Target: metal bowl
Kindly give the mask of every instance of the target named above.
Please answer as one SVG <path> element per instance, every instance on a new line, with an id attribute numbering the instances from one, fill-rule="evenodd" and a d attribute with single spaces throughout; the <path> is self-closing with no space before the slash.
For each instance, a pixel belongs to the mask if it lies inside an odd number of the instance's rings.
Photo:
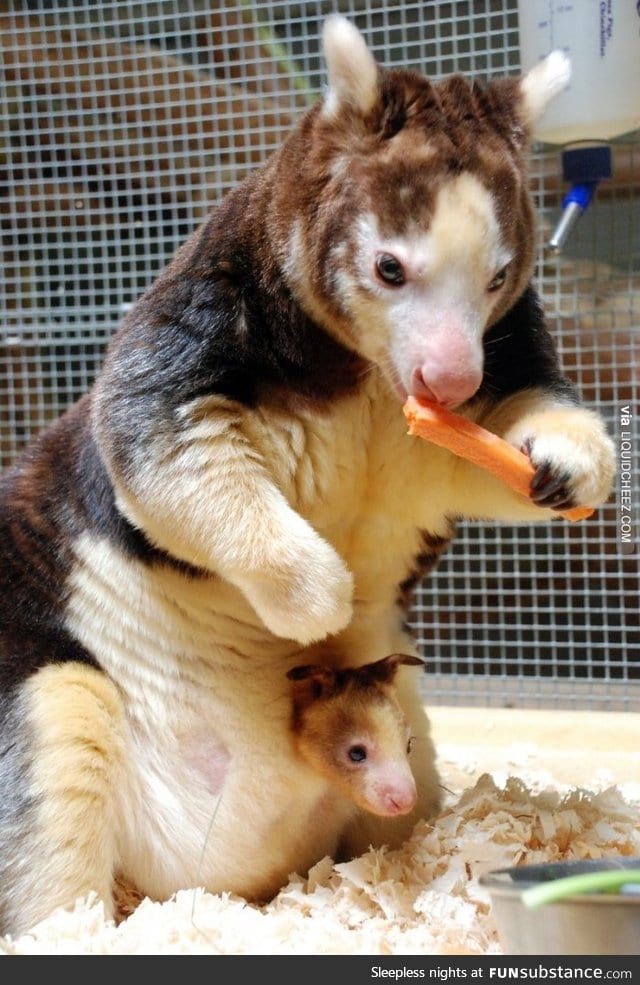
<path id="1" fill-rule="evenodd" d="M 523 893 L 532 887 L 573 876 L 612 870 L 640 869 L 640 857 L 615 857 L 596 860 L 585 860 L 521 866 L 493 871 L 480 876 L 479 883 L 488 891 L 501 945 L 506 954 L 569 955 L 577 954 L 620 955 L 640 955 L 640 894 L 620 892 L 581 892 L 532 908 L 523 902 Z"/>

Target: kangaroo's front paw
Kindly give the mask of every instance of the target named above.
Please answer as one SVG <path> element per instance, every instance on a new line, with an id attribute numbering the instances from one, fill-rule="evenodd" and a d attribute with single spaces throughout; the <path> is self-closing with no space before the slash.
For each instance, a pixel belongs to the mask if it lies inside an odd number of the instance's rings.
<path id="1" fill-rule="evenodd" d="M 530 486 L 530 499 L 538 506 L 553 509 L 557 511 L 571 509 L 579 504 L 571 487 L 571 475 L 568 470 L 562 469 L 558 471 L 550 459 L 545 459 L 539 465 L 535 462 L 532 455 L 533 439 L 529 438 L 525 441 L 521 449 L 525 454 L 529 456 L 536 470 Z"/>
<path id="2" fill-rule="evenodd" d="M 304 645 L 320 640 L 345 628 L 352 616 L 353 578 L 340 557 L 328 543 L 317 536 L 302 543 L 288 545 L 285 559 L 258 576 L 254 574 L 240 581 L 239 585 L 250 603 L 270 631 L 282 638 L 293 639 Z"/>
<path id="3" fill-rule="evenodd" d="M 518 442 L 522 450 L 529 456 L 536 471 L 531 484 L 531 498 L 538 506 L 555 510 L 564 510 L 579 505 L 596 507 L 607 500 L 612 490 L 614 471 L 614 447 L 600 418 L 592 412 L 582 408 L 564 408 L 542 412 L 521 423 L 520 428 L 526 427 L 527 435 L 513 433 L 507 438 L 514 443 Z"/>

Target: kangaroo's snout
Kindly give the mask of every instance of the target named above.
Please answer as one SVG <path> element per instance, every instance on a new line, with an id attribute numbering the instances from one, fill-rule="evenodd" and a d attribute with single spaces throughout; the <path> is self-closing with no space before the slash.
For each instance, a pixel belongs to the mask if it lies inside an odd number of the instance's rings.
<path id="1" fill-rule="evenodd" d="M 483 376 L 483 355 L 481 345 L 467 338 L 457 326 L 450 326 L 440 330 L 431 337 L 426 348 L 416 354 L 411 375 L 409 390 L 411 395 L 435 401 L 446 406 L 453 407 L 460 405 L 474 396 L 481 384 Z"/>

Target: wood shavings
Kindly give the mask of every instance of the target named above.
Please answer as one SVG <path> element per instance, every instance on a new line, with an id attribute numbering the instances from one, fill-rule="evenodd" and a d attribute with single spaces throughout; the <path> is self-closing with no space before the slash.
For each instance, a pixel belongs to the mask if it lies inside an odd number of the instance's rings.
<path id="1" fill-rule="evenodd" d="M 1 950 L 19 954 L 433 954 L 501 954 L 487 894 L 477 881 L 483 872 L 514 864 L 640 854 L 640 799 L 626 799 L 614 785 L 598 792 L 583 789 L 531 788 L 535 785 L 513 776 L 502 786 L 487 773 L 444 808 L 434 823 L 419 822 L 407 843 L 397 850 L 373 849 L 353 861 L 336 865 L 325 857 L 304 877 L 294 874 L 275 899 L 260 908 L 228 894 L 212 895 L 200 889 L 182 891 L 167 902 L 129 900 L 128 916 L 118 924 L 105 920 L 101 906 L 90 899 L 79 902 L 73 912 L 58 912 L 19 939 L 3 941 Z"/>

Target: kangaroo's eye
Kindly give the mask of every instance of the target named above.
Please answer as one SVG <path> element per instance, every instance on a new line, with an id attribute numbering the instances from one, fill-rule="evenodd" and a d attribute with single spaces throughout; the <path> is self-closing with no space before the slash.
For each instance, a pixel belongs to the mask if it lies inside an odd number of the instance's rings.
<path id="1" fill-rule="evenodd" d="M 410 737 L 407 742 L 406 752 L 408 756 L 411 752 L 413 739 L 414 738 Z"/>
<path id="2" fill-rule="evenodd" d="M 388 284 L 395 286 L 400 286 L 404 284 L 406 279 L 404 269 L 401 263 L 397 258 L 390 254 L 382 253 L 377 256 L 375 265 L 377 273 L 381 280 Z"/>
<path id="3" fill-rule="evenodd" d="M 348 754 L 349 758 L 352 762 L 361 762 L 367 759 L 367 753 L 365 747 L 362 745 L 354 745 L 348 750 Z"/>
<path id="4" fill-rule="evenodd" d="M 501 270 L 498 271 L 489 283 L 487 287 L 487 292 L 494 292 L 500 289 L 504 284 L 506 280 L 508 267 L 504 266 Z"/>

